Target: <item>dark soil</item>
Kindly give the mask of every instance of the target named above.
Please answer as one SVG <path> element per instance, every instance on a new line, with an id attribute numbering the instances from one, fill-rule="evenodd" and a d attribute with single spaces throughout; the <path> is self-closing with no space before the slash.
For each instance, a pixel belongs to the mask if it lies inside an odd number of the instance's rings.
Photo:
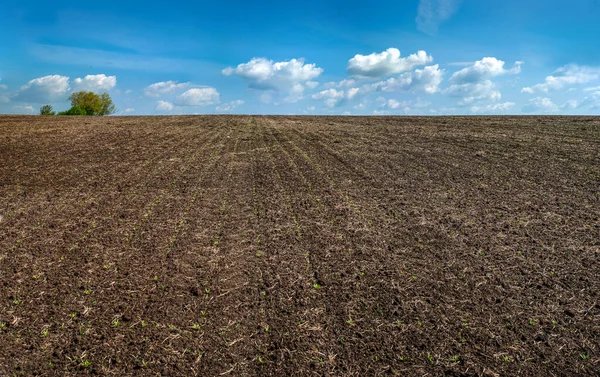
<path id="1" fill-rule="evenodd" d="M 151 376 L 379 376 L 600 376 L 600 118 L 554 117 L 260 117 L 236 116 L 176 117 L 0 117 L 0 376 L 146 375 Z"/>

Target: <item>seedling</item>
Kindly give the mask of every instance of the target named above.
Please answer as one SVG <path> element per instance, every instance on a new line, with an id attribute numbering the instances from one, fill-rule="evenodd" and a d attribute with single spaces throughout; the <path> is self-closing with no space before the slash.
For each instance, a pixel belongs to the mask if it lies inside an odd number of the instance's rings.
<path id="1" fill-rule="evenodd" d="M 117 319 L 113 321 L 112 324 L 113 327 L 118 327 L 120 323 L 121 322 Z"/>
<path id="2" fill-rule="evenodd" d="M 87 368 L 91 366 L 93 364 L 88 360 L 84 360 L 80 365 L 85 368 Z"/>
<path id="3" fill-rule="evenodd" d="M 148 324 L 144 321 L 141 321 L 141 324 L 142 328 L 146 327 L 147 325 Z"/>
<path id="4" fill-rule="evenodd" d="M 193 324 L 192 328 L 196 330 L 200 329 L 201 326 L 197 323 L 196 323 L 194 324 Z"/>
<path id="5" fill-rule="evenodd" d="M 314 283 L 313 286 L 315 289 L 320 289 L 321 287 L 322 286 L 318 283 Z"/>

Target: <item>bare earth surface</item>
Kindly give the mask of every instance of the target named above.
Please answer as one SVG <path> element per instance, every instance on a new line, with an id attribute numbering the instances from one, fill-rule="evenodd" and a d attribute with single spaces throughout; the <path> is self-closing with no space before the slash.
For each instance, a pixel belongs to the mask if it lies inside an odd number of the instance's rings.
<path id="1" fill-rule="evenodd" d="M 437 118 L 383 117 L 40 117 L 0 116 L 0 376 L 142 375 L 147 376 L 386 376 L 600 376 L 600 118 L 563 117 L 441 117 Z"/>

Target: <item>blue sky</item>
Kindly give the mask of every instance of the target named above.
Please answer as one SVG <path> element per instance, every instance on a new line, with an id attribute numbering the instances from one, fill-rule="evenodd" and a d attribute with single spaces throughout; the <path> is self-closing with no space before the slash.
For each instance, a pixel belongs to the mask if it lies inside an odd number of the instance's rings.
<path id="1" fill-rule="evenodd" d="M 600 21 L 600 0 L 510 1 L 453 0 L 373 1 L 324 1 L 286 2 L 267 0 L 259 2 L 237 1 L 220 2 L 175 0 L 166 2 L 108 0 L 97 2 L 3 0 L 0 15 L 0 113 L 37 113 L 42 104 L 52 104 L 57 111 L 69 108 L 68 94 L 79 89 L 110 93 L 121 115 L 242 113 L 247 114 L 412 114 L 417 115 L 470 114 L 600 114 Z"/>

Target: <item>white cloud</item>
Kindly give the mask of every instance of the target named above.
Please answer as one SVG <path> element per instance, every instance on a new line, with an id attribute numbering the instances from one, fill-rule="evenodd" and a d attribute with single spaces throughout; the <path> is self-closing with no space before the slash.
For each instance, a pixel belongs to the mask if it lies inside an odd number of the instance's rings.
<path id="1" fill-rule="evenodd" d="M 461 98 L 458 103 L 461 106 L 467 105 L 477 101 L 486 100 L 497 101 L 501 99 L 501 93 L 496 88 L 495 83 L 490 79 L 502 75 L 520 73 L 522 62 L 516 61 L 511 69 L 504 69 L 505 62 L 494 57 L 484 57 L 484 58 L 454 73 L 449 80 L 451 85 L 442 92 L 451 97 Z M 478 109 L 485 109 L 485 107 L 474 106 Z"/>
<path id="2" fill-rule="evenodd" d="M 130 89 L 129 89 L 125 91 L 125 94 L 131 94 L 133 91 Z"/>
<path id="3" fill-rule="evenodd" d="M 401 110 L 406 114 L 411 113 L 415 113 L 414 109 L 419 109 L 424 108 L 430 106 L 430 103 L 423 101 L 418 97 L 417 100 L 403 101 L 399 101 L 395 99 L 387 99 L 383 97 L 379 97 L 375 100 L 380 103 L 380 108 L 384 109 L 393 110 Z"/>
<path id="4" fill-rule="evenodd" d="M 312 81 L 307 81 L 305 84 L 305 86 L 311 89 L 312 89 L 316 88 L 319 84 L 318 82 Z"/>
<path id="5" fill-rule="evenodd" d="M 559 107 L 562 109 L 573 109 L 577 108 L 579 104 L 577 100 L 569 100 Z"/>
<path id="6" fill-rule="evenodd" d="M 600 91 L 600 86 L 595 86 L 597 87 L 590 87 L 583 89 L 583 90 L 587 92 L 592 91 Z"/>
<path id="7" fill-rule="evenodd" d="M 50 75 L 31 80 L 25 85 L 20 88 L 15 98 L 16 101 L 39 103 L 50 102 L 58 100 L 66 100 L 67 94 L 69 90 L 69 77 L 58 75 Z"/>
<path id="8" fill-rule="evenodd" d="M 19 113 L 30 114 L 35 112 L 34 107 L 30 105 L 24 106 L 18 106 L 18 105 L 12 107 L 13 110 Z"/>
<path id="9" fill-rule="evenodd" d="M 531 93 L 541 92 L 546 93 L 553 90 L 559 90 L 565 87 L 580 84 L 585 84 L 597 79 L 600 78 L 600 68 L 594 67 L 579 66 L 574 64 L 572 64 L 560 68 L 553 72 L 553 74 L 546 77 L 544 83 L 537 84 L 531 87 L 524 87 L 520 92 L 533 94 Z M 594 90 L 594 88 L 588 88 L 586 89 Z"/>
<path id="10" fill-rule="evenodd" d="M 107 76 L 104 74 L 99 74 L 97 75 L 88 75 L 83 78 L 78 78 L 74 79 L 72 84 L 73 88 L 73 91 L 83 91 L 102 92 L 106 92 L 110 90 L 116 86 L 117 82 L 116 76 Z"/>
<path id="11" fill-rule="evenodd" d="M 216 111 L 225 112 L 231 111 L 240 106 L 244 104 L 244 100 L 234 100 L 236 101 L 229 102 L 216 107 Z"/>
<path id="12" fill-rule="evenodd" d="M 354 79 L 345 79 L 338 82 L 329 82 L 325 84 L 324 85 L 325 88 L 345 88 L 354 86 L 356 82 Z"/>
<path id="13" fill-rule="evenodd" d="M 416 20 L 418 29 L 427 34 L 432 35 L 436 34 L 440 24 L 449 19 L 455 14 L 459 7 L 462 0 L 420 0 Z"/>
<path id="14" fill-rule="evenodd" d="M 310 86 L 314 85 L 311 80 L 319 76 L 324 70 L 318 67 L 314 64 L 305 64 L 303 59 L 292 59 L 288 61 L 277 62 L 263 58 L 253 58 L 249 62 L 240 64 L 235 68 L 229 67 L 221 71 L 226 76 L 236 75 L 247 81 L 250 88 L 261 90 L 270 90 L 284 92 L 289 92 L 293 90 L 298 90 L 297 85 L 307 82 L 312 82 L 306 86 Z"/>
<path id="15" fill-rule="evenodd" d="M 428 66 L 421 69 L 417 69 L 413 72 L 407 72 L 396 78 L 391 78 L 387 80 L 373 84 L 367 85 L 367 87 L 373 87 L 377 90 L 387 91 L 386 92 L 398 90 L 398 89 L 405 90 L 420 91 L 429 94 L 440 92 L 439 86 L 442 80 L 445 71 L 439 69 L 439 65 L 437 63 L 436 65 Z"/>
<path id="16" fill-rule="evenodd" d="M 506 102 L 502 103 L 492 104 L 485 106 L 475 106 L 471 107 L 471 111 L 474 113 L 486 113 L 503 112 L 512 108 L 516 105 L 515 104 L 514 102 Z"/>
<path id="17" fill-rule="evenodd" d="M 577 106 L 580 108 L 584 108 L 596 110 L 596 109 L 600 109 L 600 90 L 592 93 L 588 96 L 584 98 L 582 102 Z"/>
<path id="18" fill-rule="evenodd" d="M 218 91 L 214 88 L 210 87 L 206 87 L 202 88 L 193 88 L 188 90 L 176 98 L 176 104 L 182 106 L 204 106 L 213 104 L 218 103 L 220 99 L 220 95 Z"/>
<path id="19" fill-rule="evenodd" d="M 6 96 L 2 95 L 0 95 L 0 103 L 6 103 L 10 102 L 10 98 Z"/>
<path id="20" fill-rule="evenodd" d="M 174 109 L 174 105 L 172 103 L 165 101 L 160 100 L 160 101 L 157 102 L 156 110 L 163 111 L 171 111 Z"/>
<path id="21" fill-rule="evenodd" d="M 539 112 L 553 112 L 559 110 L 559 107 L 548 98 L 538 97 L 529 100 L 523 108 L 523 111 L 528 113 Z"/>
<path id="22" fill-rule="evenodd" d="M 186 83 L 179 83 L 175 81 L 168 81 L 164 82 L 158 82 L 150 85 L 144 90 L 144 94 L 148 97 L 152 97 L 156 98 L 166 94 L 172 93 L 177 90 L 182 90 L 189 87 L 190 83 L 184 82 Z"/>
<path id="23" fill-rule="evenodd" d="M 516 74 L 520 73 L 522 62 L 517 61 L 511 69 L 504 69 L 505 62 L 494 57 L 485 57 L 481 60 L 477 61 L 472 65 L 464 68 L 456 72 L 451 76 L 449 81 L 454 84 L 460 84 L 475 83 L 501 75 L 508 74 Z"/>
<path id="24" fill-rule="evenodd" d="M 396 48 L 390 48 L 380 53 L 372 53 L 368 55 L 357 54 L 348 61 L 347 69 L 349 74 L 364 77 L 382 77 L 412 70 L 416 66 L 428 64 L 433 61 L 432 57 L 422 50 L 405 58 L 400 58 L 400 51 Z"/>
<path id="25" fill-rule="evenodd" d="M 346 97 L 346 93 L 342 90 L 338 90 L 331 88 L 332 89 L 327 89 L 320 92 L 312 95 L 312 99 L 316 99 L 317 100 L 321 99 L 325 99 L 325 104 L 329 107 L 333 107 L 341 103 Z"/>
<path id="26" fill-rule="evenodd" d="M 484 80 L 484 81 L 476 83 L 456 84 L 452 85 L 442 92 L 448 96 L 462 98 L 458 103 L 461 106 L 473 103 L 473 102 L 483 100 L 489 100 L 496 101 L 501 99 L 501 93 L 495 89 L 495 84 L 489 80 Z"/>
<path id="27" fill-rule="evenodd" d="M 0 84 L 0 90 L 4 90 L 8 89 L 8 86 L 3 84 Z"/>
<path id="28" fill-rule="evenodd" d="M 301 84 L 296 84 L 289 90 L 289 94 L 284 100 L 284 102 L 293 103 L 297 102 L 303 99 L 304 98 L 303 93 L 304 95 L 304 86 Z"/>
<path id="29" fill-rule="evenodd" d="M 126 108 L 124 111 L 124 113 L 129 114 L 135 112 L 135 109 L 133 108 Z"/>

